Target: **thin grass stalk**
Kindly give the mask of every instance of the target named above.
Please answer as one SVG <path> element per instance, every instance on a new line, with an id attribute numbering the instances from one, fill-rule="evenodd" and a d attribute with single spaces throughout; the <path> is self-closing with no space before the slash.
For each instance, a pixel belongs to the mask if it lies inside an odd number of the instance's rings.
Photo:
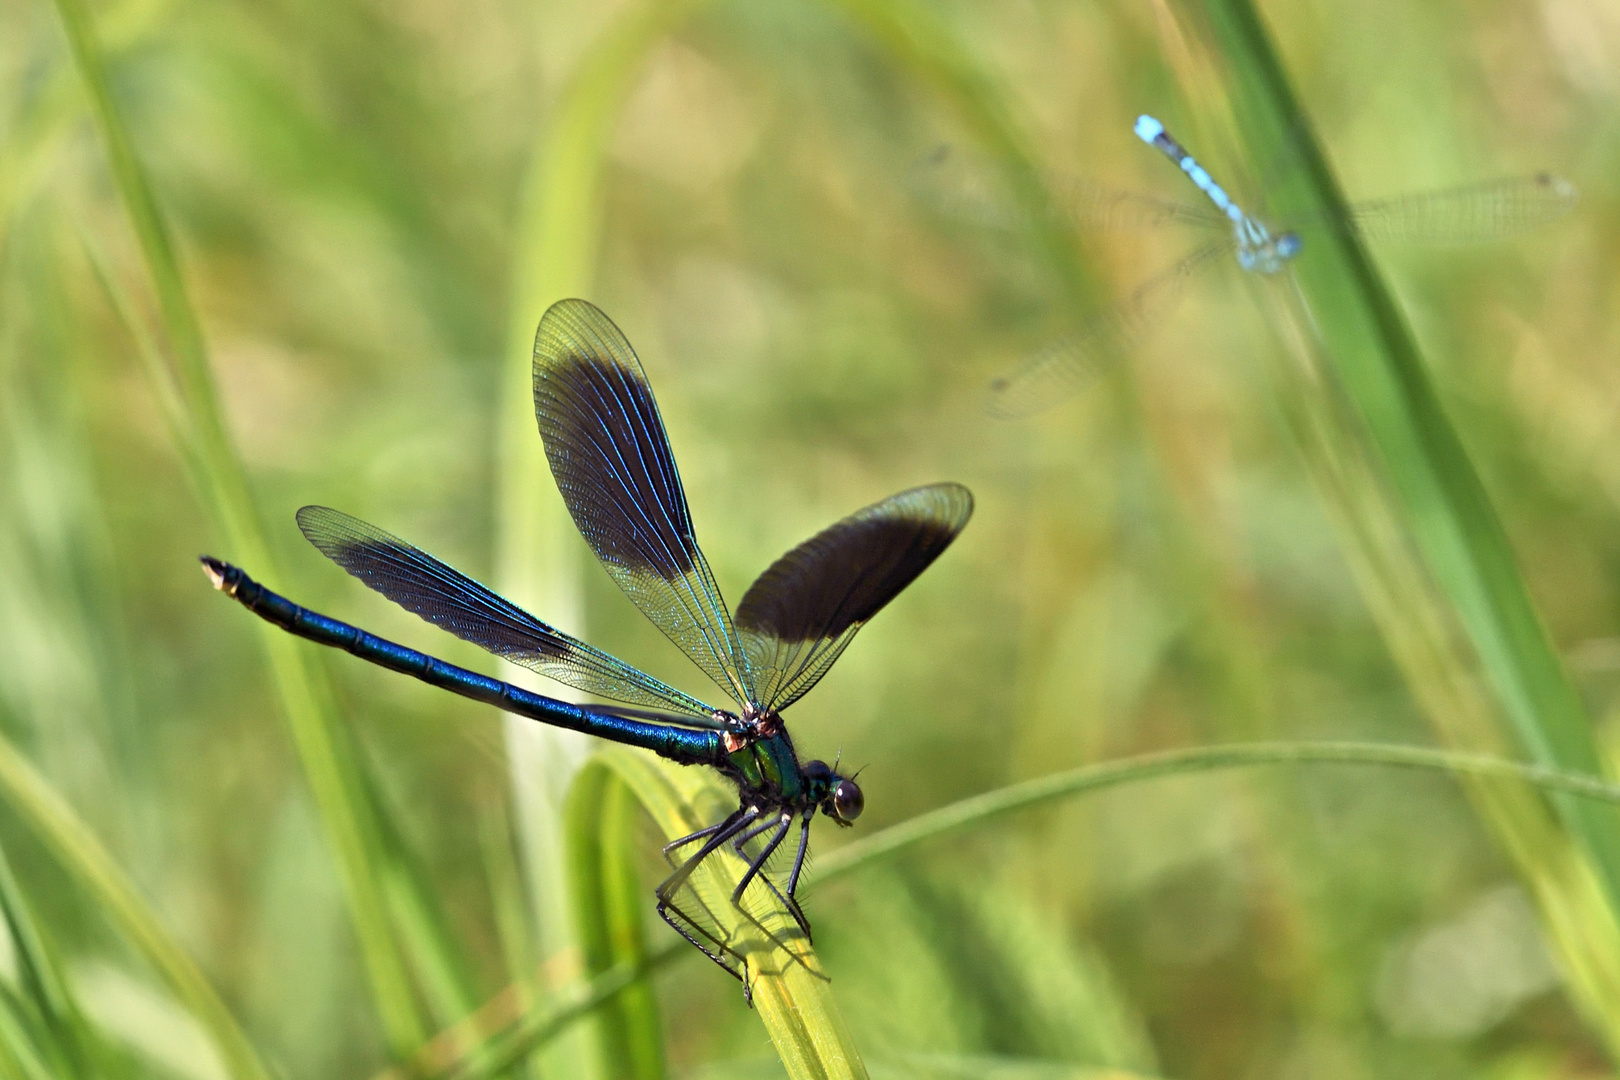
<path id="1" fill-rule="evenodd" d="M 818 859 L 814 875 L 802 886 L 807 890 L 900 856 L 928 842 L 996 822 L 1004 817 L 1094 792 L 1183 775 L 1265 766 L 1306 765 L 1372 766 L 1443 772 L 1458 778 L 1511 788 L 1520 784 L 1599 803 L 1620 805 L 1620 785 L 1593 777 L 1490 756 L 1395 744 L 1348 742 L 1262 742 L 1166 751 L 1088 766 L 1019 783 L 953 803 L 864 838 Z M 444 1033 L 442 1046 L 462 1048 L 460 1060 L 438 1059 L 431 1070 L 380 1073 L 377 1080 L 408 1076 L 433 1079 L 488 1077 L 563 1032 L 569 1024 L 602 1007 L 634 980 L 684 955 L 697 955 L 686 943 L 676 941 L 650 952 L 640 964 L 621 964 L 569 989 L 550 1010 L 515 1018 L 510 1028 Z M 637 787 L 652 792 L 653 802 L 679 803 L 657 796 L 658 784 L 645 775 Z M 608 752 L 616 758 L 631 756 L 616 749 Z M 625 768 L 646 770 L 629 760 Z"/>
<path id="2" fill-rule="evenodd" d="M 110 92 L 104 62 L 83 0 L 57 0 L 57 7 L 107 151 L 113 176 L 138 241 L 154 291 L 173 364 L 147 365 L 175 386 L 159 396 L 183 402 L 184 457 L 195 470 L 194 480 L 227 548 L 246 564 L 275 569 L 252 501 L 246 476 L 223 422 L 201 325 L 190 300 L 167 227 Z M 274 679 L 333 848 L 373 996 L 390 1047 L 398 1056 L 408 1053 L 427 1036 L 428 1029 L 412 995 L 407 965 L 389 920 L 378 872 L 383 860 L 373 805 L 369 804 L 357 761 L 331 706 L 331 692 L 298 644 L 272 627 L 259 628 L 271 660 Z"/>
<path id="3" fill-rule="evenodd" d="M 1453 602 L 1503 706 L 1527 752 L 1546 766 L 1600 774 L 1600 756 L 1590 734 L 1590 721 L 1534 606 L 1501 522 L 1442 405 L 1408 325 L 1355 230 L 1340 226 L 1324 237 L 1326 251 L 1316 248 L 1295 274 L 1341 380 L 1387 466 L 1390 483 L 1405 505 L 1412 534 L 1432 571 Z M 1333 211 L 1335 220 L 1348 221 L 1344 198 L 1255 12 L 1247 0 L 1210 0 L 1209 9 L 1243 77 L 1238 80 L 1245 112 L 1270 112 L 1265 125 L 1275 146 L 1286 139 L 1296 148 L 1313 204 Z M 1586 804 L 1571 804 L 1578 812 L 1570 825 L 1587 840 L 1620 896 L 1620 824 L 1611 812 Z"/>
<path id="4" fill-rule="evenodd" d="M 1497 748 L 1507 740 L 1543 766 L 1596 775 L 1602 772 L 1589 720 L 1529 596 L 1503 528 L 1428 375 L 1427 368 L 1396 303 L 1354 230 L 1342 225 L 1315 241 L 1282 289 L 1266 290 L 1268 306 L 1296 363 L 1282 384 L 1294 425 L 1349 546 L 1370 605 L 1418 699 L 1448 742 L 1463 749 Z M 1610 808 L 1554 795 L 1554 810 L 1576 842 L 1573 847 L 1552 829 L 1538 800 L 1503 788 L 1481 792 L 1480 810 L 1520 868 L 1540 906 L 1580 1008 L 1617 1056 L 1620 1052 L 1620 820 Z M 1188 24 L 1207 28 L 1225 62 L 1219 66 L 1253 159 L 1289 154 L 1301 166 L 1279 193 L 1348 221 L 1344 199 L 1261 21 L 1248 0 L 1187 1 Z M 1495 701 L 1483 701 L 1471 681 L 1480 669 Z M 1188 65 L 1196 85 L 1211 84 L 1198 65 Z"/>
<path id="5" fill-rule="evenodd" d="M 479 817 L 479 839 L 496 932 L 506 969 L 513 979 L 502 992 L 464 1018 L 473 1022 L 468 1031 L 489 1030 L 520 1019 L 535 1008 L 535 991 L 531 974 L 535 969 L 535 952 L 527 902 L 504 791 L 481 806 Z M 496 1004 L 496 1012 L 486 1011 Z"/>
<path id="6" fill-rule="evenodd" d="M 212 1036 L 228 1074 L 237 1080 L 269 1080 L 270 1075 L 240 1026 L 189 955 L 177 944 L 91 831 L 10 742 L 0 737 L 0 793 L 74 880 L 95 900 L 97 907 L 164 980 L 178 1001 L 186 1007 Z"/>
<path id="7" fill-rule="evenodd" d="M 1086 793 L 1178 775 L 1256 766 L 1322 764 L 1382 766 L 1442 772 L 1496 782 L 1528 783 L 1544 790 L 1602 804 L 1620 805 L 1620 784 L 1581 774 L 1489 756 L 1397 744 L 1334 742 L 1260 742 L 1164 751 L 1079 768 L 1018 783 L 936 809 L 852 843 L 819 859 L 811 885 L 818 887 L 854 871 L 945 835 L 985 825 L 1001 817 Z"/>

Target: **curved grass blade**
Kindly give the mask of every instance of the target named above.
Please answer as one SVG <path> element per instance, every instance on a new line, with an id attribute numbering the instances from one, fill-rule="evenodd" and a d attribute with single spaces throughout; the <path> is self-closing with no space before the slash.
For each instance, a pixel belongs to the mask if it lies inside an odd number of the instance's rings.
<path id="1" fill-rule="evenodd" d="M 747 950 L 754 993 L 753 1004 L 792 1080 L 852 1080 L 866 1076 L 858 1053 L 806 942 L 791 942 L 795 956 L 774 956 L 776 944 L 762 939 L 750 920 L 728 902 L 742 868 L 741 860 L 708 859 L 694 874 L 694 884 L 710 907 L 732 921 L 728 933 Z M 514 1006 L 530 996 L 519 987 L 509 987 L 462 1024 L 443 1032 L 413 1057 L 410 1069 L 386 1069 L 376 1080 L 480 1080 L 496 1076 L 568 1033 L 577 1021 L 614 1002 L 623 990 L 666 964 L 699 954 L 688 943 L 669 933 L 667 941 L 650 949 L 639 963 L 621 959 L 595 977 L 561 988 L 542 1009 L 518 1013 Z M 724 817 L 735 804 L 735 792 L 709 771 L 665 765 L 651 756 L 608 745 L 576 777 L 576 785 L 605 784 L 607 775 L 629 792 L 667 838 L 683 836 Z"/>
<path id="2" fill-rule="evenodd" d="M 855 841 L 820 858 L 812 884 L 823 884 L 948 834 L 984 825 L 1010 814 L 1093 791 L 1183 774 L 1270 765 L 1332 764 L 1384 766 L 1446 772 L 1461 777 L 1529 783 L 1553 795 L 1569 795 L 1600 804 L 1620 805 L 1620 785 L 1590 776 L 1496 757 L 1393 744 L 1345 742 L 1298 743 L 1264 742 L 1165 751 L 1082 767 L 1012 785 L 953 803 Z"/>

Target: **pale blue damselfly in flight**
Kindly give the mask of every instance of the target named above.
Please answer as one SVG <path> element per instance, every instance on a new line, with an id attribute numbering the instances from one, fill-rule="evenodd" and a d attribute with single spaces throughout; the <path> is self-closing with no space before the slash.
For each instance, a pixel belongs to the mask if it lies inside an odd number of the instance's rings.
<path id="1" fill-rule="evenodd" d="M 1228 237 L 1202 248 L 1136 288 L 1128 298 L 1083 323 L 1075 331 L 1032 352 L 1015 369 L 991 383 L 990 411 L 1001 416 L 1021 416 L 1041 411 L 1072 395 L 1098 374 L 1104 365 L 1162 322 L 1165 313 L 1196 273 L 1231 252 L 1243 270 L 1276 275 L 1304 250 L 1304 241 L 1299 231 L 1274 229 L 1244 211 L 1157 119 L 1144 115 L 1136 120 L 1135 134 L 1170 158 L 1213 204 L 1213 211 L 1151 196 L 1107 190 L 1079 180 L 1049 180 L 1054 202 L 1049 211 L 1087 229 L 1130 229 L 1181 223 L 1228 230 Z M 1547 173 L 1360 203 L 1349 207 L 1346 223 L 1365 238 L 1442 245 L 1474 243 L 1509 237 L 1555 219 L 1572 209 L 1578 195 L 1572 183 Z M 953 161 L 944 148 L 931 155 L 913 175 L 933 203 L 951 215 L 1005 227 L 1027 224 L 1027 217 L 997 193 L 987 170 Z M 1296 230 L 1331 224 L 1329 211 L 1299 217 Z"/>

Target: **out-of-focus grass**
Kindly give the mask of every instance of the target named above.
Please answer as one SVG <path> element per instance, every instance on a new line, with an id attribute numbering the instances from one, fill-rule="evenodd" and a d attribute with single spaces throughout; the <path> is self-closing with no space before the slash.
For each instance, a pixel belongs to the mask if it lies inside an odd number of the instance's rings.
<path id="1" fill-rule="evenodd" d="M 1326 233 L 1295 277 L 1299 289 L 1268 309 L 1296 356 L 1279 381 L 1311 457 L 1395 654 L 1444 738 L 1466 748 L 1510 746 L 1544 764 L 1599 776 L 1600 757 L 1589 719 L 1534 607 L 1501 523 L 1430 381 L 1425 359 L 1363 241 L 1349 228 Z M 1560 799 L 1561 817 L 1580 845 L 1572 849 L 1533 799 L 1486 789 L 1478 799 L 1536 896 L 1584 1012 L 1615 1049 L 1620 1043 L 1612 1019 L 1620 1008 L 1620 970 L 1612 961 L 1620 952 L 1620 820 L 1606 808 Z M 1231 107 L 1256 157 L 1298 161 L 1296 184 L 1278 183 L 1275 191 L 1346 220 L 1345 200 L 1261 17 L 1248 0 L 1220 0 L 1186 7 L 1189 24 L 1205 31 L 1231 93 Z M 1492 705 L 1477 700 L 1469 656 L 1452 642 L 1454 624 L 1465 637 L 1492 693 Z M 1196 77 L 1194 58 L 1187 63 L 1188 86 L 1207 93 L 1216 79 Z M 1517 738 L 1500 730 L 1500 714 Z"/>
<path id="2" fill-rule="evenodd" d="M 861 764 L 871 809 L 852 834 L 816 825 L 821 869 L 838 869 L 838 847 L 972 794 L 1135 752 L 1242 739 L 1355 739 L 1510 748 L 1434 732 L 1450 716 L 1497 734 L 1501 670 L 1420 543 L 1377 440 L 1349 441 L 1312 443 L 1285 321 L 1211 276 L 1136 354 L 1076 402 L 1023 425 L 990 421 L 980 410 L 987 379 L 1193 245 L 1181 234 L 997 233 L 940 217 L 909 197 L 907 167 L 942 140 L 1009 158 L 1016 188 L 1054 169 L 1178 198 L 1194 193 L 1128 133 L 1137 112 L 1180 114 L 1168 88 L 1203 54 L 1224 58 L 1185 89 L 1186 137 L 1246 199 L 1245 160 L 1279 203 L 1315 197 L 1267 160 L 1282 138 L 1237 80 L 1255 64 L 1200 15 L 1176 38 L 1149 8 L 1062 4 L 374 5 L 269 4 L 96 8 L 111 95 L 169 224 L 265 536 L 264 575 L 297 598 L 467 663 L 484 661 L 372 598 L 299 546 L 290 511 L 331 502 L 404 534 L 622 656 L 701 693 L 685 664 L 593 568 L 554 501 L 529 414 L 526 345 L 550 288 L 587 293 L 626 327 L 658 392 L 705 548 L 731 598 L 778 553 L 846 511 L 918 481 L 960 479 L 981 505 L 964 539 L 872 626 L 789 720 L 802 752 Z M 378 1022 L 344 887 L 245 618 L 209 594 L 191 560 L 221 541 L 142 374 L 132 326 L 171 348 L 51 5 L 0 0 L 0 700 L 8 734 L 96 834 L 278 1073 L 370 1076 L 474 1001 L 488 1002 L 435 1059 L 508 1074 L 748 1074 L 766 1045 L 732 982 L 695 955 L 641 974 L 628 907 L 613 908 L 630 945 L 549 952 L 524 814 L 521 758 L 488 714 L 338 658 L 319 658 L 383 827 L 369 862 L 407 973 L 382 980 L 419 1032 Z M 948 837 L 808 892 L 820 964 L 873 1075 L 1072 1075 L 1091 1067 L 1147 1076 L 1566 1076 L 1602 1072 L 1611 1039 L 1579 966 L 1551 969 L 1539 942 L 1599 941 L 1605 901 L 1566 825 L 1583 815 L 1491 780 L 1463 799 L 1450 782 L 1362 769 L 1194 778 L 1123 789 Z M 1614 302 L 1616 28 L 1599 7 L 1566 1 L 1417 7 L 1267 3 L 1284 68 L 1347 190 L 1369 197 L 1550 168 L 1583 188 L 1577 219 L 1534 236 L 1473 252 L 1373 252 L 1425 359 L 1434 395 L 1476 468 L 1548 640 L 1608 748 L 1616 741 Z M 173 993 L 14 815 L 0 829 L 21 897 L 114 1073 L 208 1075 L 197 1059 L 161 1062 L 130 1033 Z M 557 152 L 575 78 L 630 39 L 581 156 Z M 658 863 L 618 803 L 593 857 L 605 890 L 639 857 L 644 919 Z M 526 1056 L 596 996 L 612 1020 L 553 1059 Z M 1306 291 L 1355 287 L 1325 246 L 1296 268 Z M 589 214 L 527 195 L 547 175 L 588 195 Z M 1332 484 L 1360 476 L 1384 517 L 1357 519 Z M 386 874 L 410 864 L 434 902 L 416 905 Z M 547 247 L 537 204 L 582 245 Z M 646 923 L 646 955 L 668 956 L 668 929 Z M 15 994 L 22 968 L 0 962 L 0 988 Z M 538 537 L 512 521 L 549 513 Z"/>
<path id="3" fill-rule="evenodd" d="M 329 704 L 330 691 L 295 644 L 280 633 L 262 633 L 285 711 L 337 854 L 377 1008 L 395 1052 L 403 1054 L 422 1042 L 429 1032 L 413 995 L 404 949 L 415 948 L 422 992 L 453 1017 L 471 1006 L 457 991 L 454 956 L 448 954 L 408 858 L 390 849 L 388 820 L 378 812 L 363 766 L 358 765 Z M 266 565 L 271 560 L 244 472 L 222 418 L 208 347 L 165 219 L 111 93 L 98 34 L 83 0 L 62 0 L 56 5 L 107 154 L 111 174 L 141 251 L 164 335 L 166 359 L 147 356 L 144 370 L 160 384 L 153 391 L 171 411 L 170 430 L 191 469 L 190 477 L 224 544 L 240 559 Z M 145 337 L 136 338 L 143 352 L 153 348 Z M 103 274 L 103 283 L 116 293 L 117 287 Z M 396 922 L 390 925 L 390 900 Z"/>

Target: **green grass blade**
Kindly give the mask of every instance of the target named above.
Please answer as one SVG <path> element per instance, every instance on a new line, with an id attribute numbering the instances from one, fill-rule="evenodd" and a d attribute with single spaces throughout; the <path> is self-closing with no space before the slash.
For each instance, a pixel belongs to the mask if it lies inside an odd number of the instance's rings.
<path id="1" fill-rule="evenodd" d="M 58 1080 L 62 1075 L 60 1063 L 48 1060 L 49 1055 L 40 1048 L 40 1022 L 31 1015 L 20 998 L 7 986 L 0 984 L 0 1080 Z"/>
<path id="2" fill-rule="evenodd" d="M 481 859 L 486 875 L 496 934 L 510 985 L 501 993 L 512 1001 L 511 1015 L 516 1019 L 534 1010 L 533 975 L 538 963 L 526 907 L 526 900 L 503 792 L 503 798 L 490 800 L 479 810 L 479 825 Z"/>
<path id="3" fill-rule="evenodd" d="M 637 968 L 645 963 L 647 952 L 643 923 L 644 892 L 633 862 L 638 831 L 634 796 L 609 768 L 594 760 L 580 770 L 570 791 L 566 815 L 571 887 L 580 949 L 587 977 L 595 977 L 622 967 Z M 657 1080 L 665 1074 L 659 1013 L 651 985 L 644 979 L 631 984 L 597 1013 L 596 1032 L 599 1056 L 598 1074 L 606 1080 Z"/>
<path id="4" fill-rule="evenodd" d="M 1173 750 L 1087 766 L 1018 783 L 944 806 L 859 840 L 820 858 L 811 884 L 820 885 L 944 835 L 987 824 L 1010 814 L 1098 790 L 1188 773 L 1270 765 L 1331 764 L 1384 766 L 1441 771 L 1463 777 L 1531 784 L 1552 794 L 1567 795 L 1599 804 L 1620 804 L 1620 785 L 1586 775 L 1492 757 L 1395 744 L 1343 742 L 1300 743 L 1268 742 Z"/>
<path id="5" fill-rule="evenodd" d="M 748 952 L 755 1007 L 791 1080 L 828 1080 L 866 1076 L 864 1066 L 838 1011 L 827 978 L 821 974 L 809 942 L 793 941 L 791 958 L 780 947 L 752 946 Z M 735 790 L 707 770 L 679 767 L 640 752 L 609 746 L 598 757 L 633 793 L 666 838 L 675 839 L 713 823 L 735 808 Z M 736 860 L 707 859 L 693 879 L 722 919 L 735 910 L 728 897 L 738 878 Z M 740 916 L 729 929 L 741 940 L 749 933 Z"/>
<path id="6" fill-rule="evenodd" d="M 66 1079 L 93 1075 L 94 1046 L 92 1034 L 70 992 L 55 955 L 16 880 L 4 848 L 0 846 L 0 911 L 9 932 L 17 962 L 20 993 L 26 997 L 38 1018 L 54 1074 Z"/>
<path id="7" fill-rule="evenodd" d="M 0 739 L 0 793 L 65 869 L 96 901 L 100 910 L 164 979 L 177 999 L 201 1022 L 211 1035 L 231 1076 L 240 1080 L 268 1080 L 269 1073 L 239 1025 L 193 961 L 174 940 L 93 834 L 8 740 Z"/>
<path id="8" fill-rule="evenodd" d="M 411 961 L 422 995 L 441 1027 L 452 1023 L 473 1010 L 477 1003 L 473 980 L 443 911 L 426 887 L 427 872 L 407 845 L 374 782 L 365 771 L 357 771 L 357 779 L 366 784 L 369 795 L 363 805 L 375 808 L 376 839 L 381 860 L 379 877 L 392 921 Z"/>
<path id="9" fill-rule="evenodd" d="M 153 360 L 148 370 L 173 378 L 174 388 L 158 396 L 183 402 L 184 455 L 225 544 L 236 557 L 273 573 L 274 562 L 257 519 L 244 472 L 224 425 L 201 326 L 189 297 L 166 223 L 113 101 L 99 45 L 82 0 L 59 0 L 57 7 L 104 142 L 115 181 L 139 243 L 156 297 L 174 367 Z M 360 767 L 330 704 L 330 692 L 299 645 L 272 627 L 259 628 L 292 731 L 334 849 L 375 1002 L 390 1046 L 402 1056 L 426 1038 L 427 1028 L 412 996 L 406 963 L 389 922 L 384 887 L 377 877 L 384 862 L 374 805 L 367 798 Z"/>
<path id="10" fill-rule="evenodd" d="M 1408 513 L 1408 524 L 1434 575 L 1449 594 L 1525 750 L 1542 764 L 1599 775 L 1601 766 L 1588 718 L 1534 607 L 1503 528 L 1428 375 L 1428 368 L 1394 299 L 1356 232 L 1343 228 L 1330 231 L 1295 272 L 1344 385 L 1360 413 Z M 1211 0 L 1210 7 L 1240 78 L 1245 113 L 1263 114 L 1275 147 L 1290 142 L 1298 152 L 1311 201 L 1341 221 L 1349 218 L 1344 198 L 1255 13 L 1246 0 Z M 1612 812 L 1582 803 L 1571 824 L 1586 837 L 1620 897 L 1620 836 Z"/>
<path id="11" fill-rule="evenodd" d="M 1285 404 L 1330 506 L 1347 538 L 1365 593 L 1413 690 L 1448 742 L 1465 749 L 1494 749 L 1511 742 L 1540 765 L 1601 776 L 1600 759 L 1584 709 L 1529 596 L 1507 536 L 1444 408 L 1401 311 L 1358 236 L 1346 227 L 1328 231 L 1296 265 L 1286 287 L 1266 291 L 1271 314 L 1296 361 L 1283 380 Z M 1620 1050 L 1620 835 L 1613 809 L 1556 795 L 1552 805 L 1577 847 L 1559 836 L 1540 807 L 1506 789 L 1481 794 L 1478 805 L 1536 896 L 1580 1007 L 1616 1054 Z M 1282 201 L 1326 209 L 1345 221 L 1343 195 L 1255 9 L 1245 0 L 1184 4 L 1190 23 L 1207 28 L 1223 60 L 1240 129 L 1256 161 L 1287 155 L 1301 166 L 1275 192 Z M 1494 709 L 1482 701 L 1471 683 L 1477 665 L 1494 697 Z"/>

